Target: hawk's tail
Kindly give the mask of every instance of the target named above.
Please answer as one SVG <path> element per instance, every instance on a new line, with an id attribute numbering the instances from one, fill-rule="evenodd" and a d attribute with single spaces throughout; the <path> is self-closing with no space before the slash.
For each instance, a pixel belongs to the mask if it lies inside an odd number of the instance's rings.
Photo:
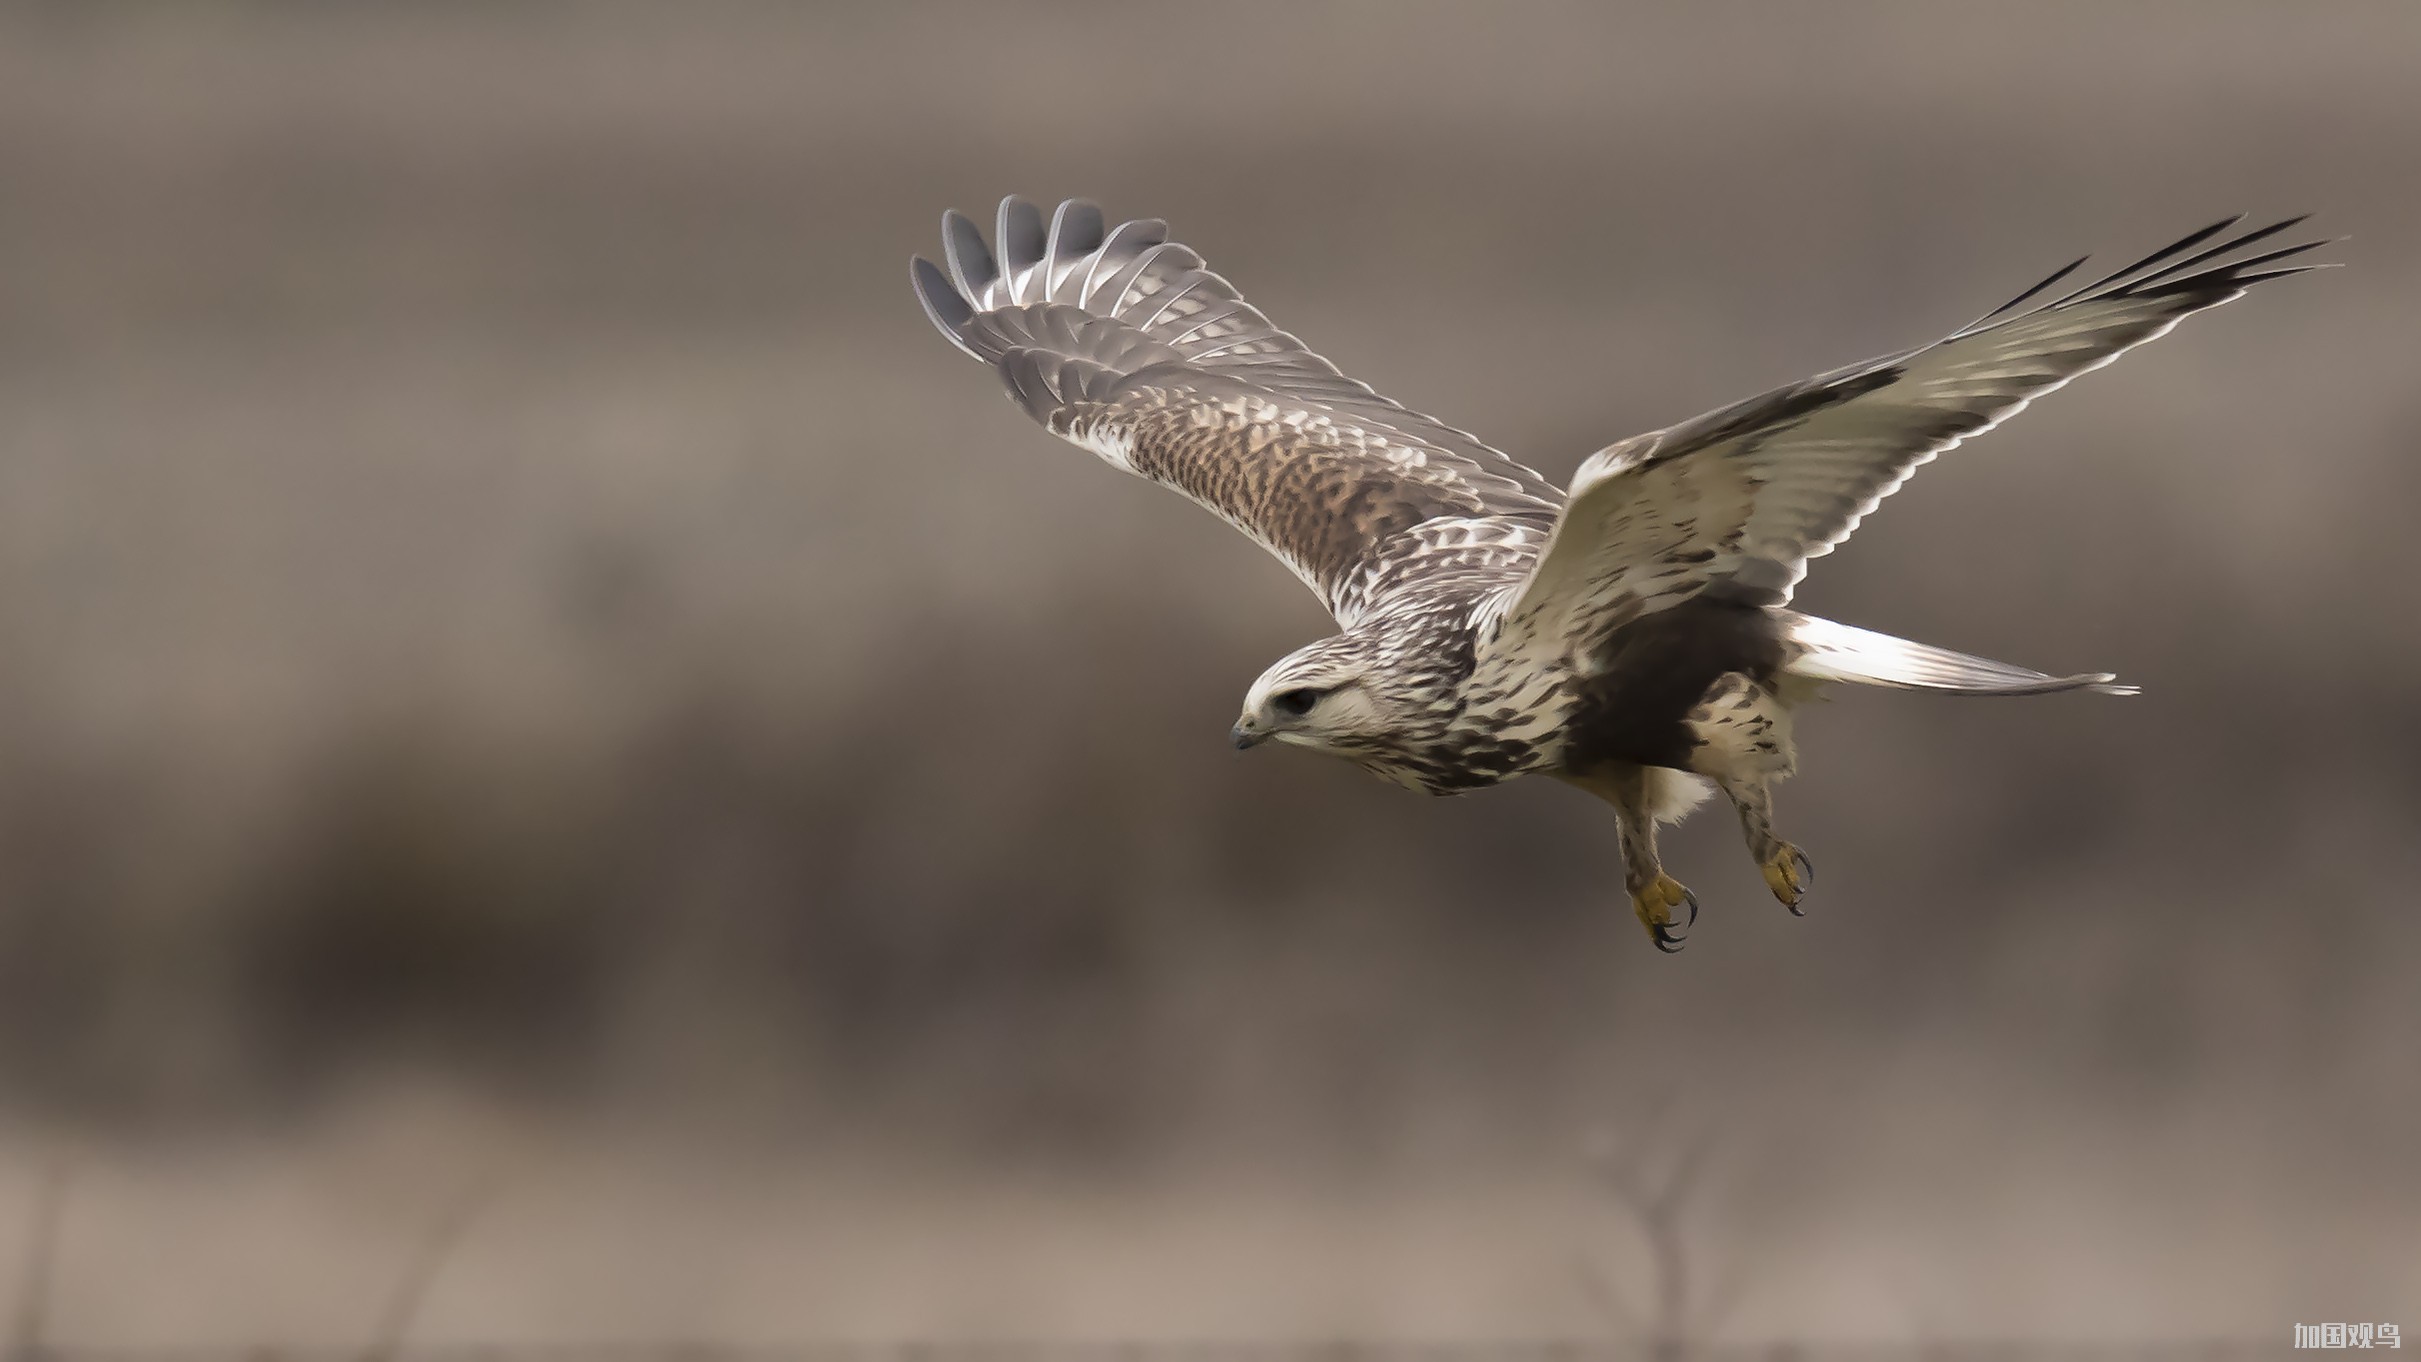
<path id="1" fill-rule="evenodd" d="M 1789 652 L 1785 672 L 1806 679 L 1958 694 L 2025 695 L 2084 689 L 2112 695 L 2135 695 L 2135 686 L 2116 684 L 2112 673 L 2093 673 L 2057 676 L 1807 616 L 1787 614 L 1783 637 Z"/>

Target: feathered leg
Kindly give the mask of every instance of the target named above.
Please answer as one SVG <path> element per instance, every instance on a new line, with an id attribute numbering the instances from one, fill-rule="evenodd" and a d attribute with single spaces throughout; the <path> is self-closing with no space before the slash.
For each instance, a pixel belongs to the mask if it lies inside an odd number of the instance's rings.
<path id="1" fill-rule="evenodd" d="M 1774 896 L 1795 915 L 1812 878 L 1812 866 L 1802 851 L 1773 835 L 1770 786 L 1794 770 L 1791 705 L 1774 685 L 1761 684 L 1747 674 L 1734 672 L 1718 678 L 1685 722 L 1699 744 L 1692 757 L 1692 769 L 1715 779 L 1737 810 L 1747 845 Z"/>
<path id="2" fill-rule="evenodd" d="M 1718 780 L 1720 785 L 1737 810 L 1748 849 L 1761 866 L 1763 877 L 1778 900 L 1795 916 L 1804 915 L 1799 905 L 1806 890 L 1812 886 L 1812 864 L 1801 849 L 1773 835 L 1769 781 L 1759 776 Z"/>
<path id="3" fill-rule="evenodd" d="M 1611 763 L 1586 776 L 1564 776 L 1566 780 L 1603 798 L 1615 808 L 1625 869 L 1625 883 L 1636 913 L 1659 950 L 1669 953 L 1679 951 L 1698 911 L 1695 896 L 1684 886 L 1662 871 L 1656 847 L 1655 820 L 1649 801 L 1647 769 L 1630 763 Z M 1673 910 L 1687 907 L 1687 917 L 1676 923 Z"/>

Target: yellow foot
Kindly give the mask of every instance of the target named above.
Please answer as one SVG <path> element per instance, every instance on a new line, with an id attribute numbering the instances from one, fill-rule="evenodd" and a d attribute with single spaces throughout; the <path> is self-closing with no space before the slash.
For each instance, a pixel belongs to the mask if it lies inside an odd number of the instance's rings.
<path id="1" fill-rule="evenodd" d="M 1771 856 L 1761 864 L 1763 877 L 1776 898 L 1795 916 L 1804 916 L 1799 904 L 1804 894 L 1812 885 L 1812 863 L 1797 847 L 1778 841 Z"/>
<path id="2" fill-rule="evenodd" d="M 1659 950 L 1668 953 L 1678 952 L 1684 942 L 1684 933 L 1695 921 L 1698 910 L 1695 896 L 1685 887 L 1668 875 L 1659 874 L 1657 880 L 1632 893 L 1635 911 Z M 1672 910 L 1687 905 L 1688 917 L 1676 927 Z"/>

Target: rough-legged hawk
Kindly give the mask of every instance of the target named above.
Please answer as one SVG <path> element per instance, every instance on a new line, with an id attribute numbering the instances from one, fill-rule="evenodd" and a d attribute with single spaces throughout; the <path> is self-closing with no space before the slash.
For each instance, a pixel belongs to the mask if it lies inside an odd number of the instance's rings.
<path id="1" fill-rule="evenodd" d="M 1064 202 L 1048 224 L 1028 201 L 1001 204 L 994 248 L 964 215 L 944 216 L 945 269 L 916 258 L 912 281 L 929 317 L 956 346 L 998 370 L 1015 401 L 1045 427 L 1121 468 L 1181 491 L 1264 545 L 1324 599 L 1342 631 L 1279 660 L 1252 685 L 1231 736 L 1240 749 L 1272 739 L 1332 753 L 1413 789 L 1446 794 L 1544 772 L 1607 799 L 1617 815 L 1633 907 L 1659 947 L 1675 949 L 1697 903 L 1658 863 L 1654 831 L 1719 787 L 1733 804 L 1772 893 L 1796 914 L 1811 873 L 1806 856 L 1772 831 L 1770 787 L 1794 770 L 1793 711 L 1825 681 L 1996 696 L 2083 689 L 2129 694 L 2106 673 L 2055 676 L 1809 617 L 1787 608 L 1810 558 L 1829 552 L 1918 466 L 2078 375 L 2263 281 L 2312 267 L 2281 263 L 2322 242 L 2252 251 L 2293 221 L 2229 236 L 2241 218 L 2212 225 L 2095 282 L 2037 303 L 2080 260 L 1943 341 L 1834 371 L 1602 449 L 1583 463 L 1568 493 L 1471 435 L 1381 396 L 1273 325 L 1156 220 L 1109 227 L 1091 203 Z"/>

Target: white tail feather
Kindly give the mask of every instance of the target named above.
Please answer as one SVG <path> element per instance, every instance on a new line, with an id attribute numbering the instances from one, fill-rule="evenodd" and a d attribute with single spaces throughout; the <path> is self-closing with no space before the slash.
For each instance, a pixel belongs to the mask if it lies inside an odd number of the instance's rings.
<path id="1" fill-rule="evenodd" d="M 1784 633 L 1795 654 L 1784 669 L 1791 674 L 1813 680 L 1963 694 L 2022 695 L 2085 689 L 2112 695 L 2136 695 L 2137 687 L 2118 684 L 2108 672 L 2057 676 L 1807 616 L 1790 615 Z"/>

